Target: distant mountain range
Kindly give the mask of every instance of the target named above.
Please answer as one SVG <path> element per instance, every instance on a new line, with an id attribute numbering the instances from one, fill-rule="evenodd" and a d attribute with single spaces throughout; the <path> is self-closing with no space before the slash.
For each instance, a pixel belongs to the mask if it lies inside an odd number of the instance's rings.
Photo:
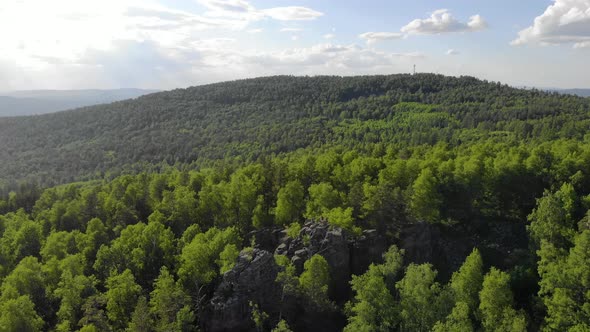
<path id="1" fill-rule="evenodd" d="M 584 97 L 590 97 L 590 89 L 556 89 L 556 91 L 561 93 L 568 94 L 572 94 Z"/>
<path id="2" fill-rule="evenodd" d="M 158 92 L 158 90 L 149 90 L 128 88 L 130 89 L 98 90 L 37 90 L 6 92 L 0 92 L 0 116 L 15 116 L 32 115 L 49 113 L 93 105 L 109 103 L 122 100 L 136 98 L 143 95 Z"/>

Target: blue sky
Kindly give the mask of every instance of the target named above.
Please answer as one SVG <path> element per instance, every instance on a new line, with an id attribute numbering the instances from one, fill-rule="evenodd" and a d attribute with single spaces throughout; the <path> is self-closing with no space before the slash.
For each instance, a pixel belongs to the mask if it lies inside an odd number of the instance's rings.
<path id="1" fill-rule="evenodd" d="M 590 0 L 527 0 L 511 1 L 453 0 L 449 1 L 431 0 L 396 1 L 372 0 L 359 1 L 297 0 L 13 0 L 0 2 L 0 29 L 3 33 L 0 48 L 0 90 L 110 88 L 130 87 L 168 89 L 234 79 L 280 74 L 307 75 L 340 75 L 409 73 L 415 63 L 419 72 L 435 72 L 448 75 L 468 75 L 518 86 L 559 87 L 590 87 Z"/>

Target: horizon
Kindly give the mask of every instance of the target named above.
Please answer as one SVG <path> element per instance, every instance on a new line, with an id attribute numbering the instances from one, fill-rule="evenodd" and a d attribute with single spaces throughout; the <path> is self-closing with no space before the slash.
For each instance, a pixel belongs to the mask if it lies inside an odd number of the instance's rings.
<path id="1" fill-rule="evenodd" d="M 152 91 L 152 93 L 170 91 L 176 89 L 184 89 L 221 83 L 255 79 L 261 78 L 281 76 L 306 77 L 314 77 L 329 76 L 340 77 L 371 76 L 408 75 L 413 75 L 409 72 L 400 72 L 402 73 L 379 74 L 369 74 L 365 75 L 361 74 L 355 75 L 331 75 L 327 74 L 311 75 L 295 75 L 283 74 L 260 76 L 256 76 L 218 81 L 206 83 L 162 89 L 146 87 L 147 88 L 130 87 L 108 88 L 52 89 L 34 89 L 12 90 L 0 90 L 0 96 L 13 97 L 15 96 L 4 95 L 9 94 L 31 92 L 72 92 L 95 91 L 139 90 L 144 91 Z M 513 88 L 522 89 L 554 90 L 558 91 L 565 90 L 590 90 L 590 87 L 581 86 L 565 87 L 530 85 L 513 85 L 506 82 L 489 80 L 481 77 L 472 76 L 479 80 L 504 84 Z M 422 72 L 416 72 L 416 74 L 432 74 L 458 78 L 464 76 L 470 76 L 472 75 L 447 75 L 438 73 Z"/>
<path id="2" fill-rule="evenodd" d="M 286 75 L 335 75 L 344 76 L 409 73 L 415 63 L 419 72 L 429 72 L 452 76 L 466 75 L 516 86 L 552 87 L 566 89 L 590 87 L 590 70 L 586 64 L 590 51 L 590 0 L 527 0 L 516 3 L 502 0 L 489 4 L 460 0 L 443 5 L 433 0 L 406 3 L 375 0 L 360 3 L 345 1 L 335 4 L 323 1 L 295 0 L 274 1 L 266 0 L 123 0 L 87 1 L 57 0 L 50 3 L 33 0 L 0 4 L 0 29 L 13 32 L 6 35 L 0 49 L 0 91 L 31 90 L 115 89 L 127 87 L 164 90 L 263 76 Z"/>

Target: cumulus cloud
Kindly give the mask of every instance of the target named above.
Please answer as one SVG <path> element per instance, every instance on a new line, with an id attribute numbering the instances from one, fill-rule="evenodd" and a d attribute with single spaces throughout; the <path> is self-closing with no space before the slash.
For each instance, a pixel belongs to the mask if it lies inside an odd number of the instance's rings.
<path id="1" fill-rule="evenodd" d="M 368 44 L 373 44 L 379 41 L 387 40 L 391 40 L 403 38 L 404 34 L 397 32 L 367 32 L 362 34 L 361 35 L 360 33 L 359 38 L 365 39 Z"/>
<path id="2" fill-rule="evenodd" d="M 573 44 L 575 48 L 579 48 L 590 47 L 590 0 L 555 0 L 555 2 L 547 8 L 543 14 L 535 18 L 532 25 L 520 31 L 517 38 L 511 42 L 512 45 L 535 44 L 547 45 L 566 44 Z"/>
<path id="3" fill-rule="evenodd" d="M 448 9 L 440 9 L 433 12 L 430 17 L 423 19 L 415 19 L 403 27 L 402 26 L 401 32 L 409 34 L 439 34 L 455 32 L 470 32 L 482 30 L 487 27 L 486 21 L 479 15 L 471 16 L 468 22 L 466 23 L 461 22 L 454 17 Z"/>
<path id="4" fill-rule="evenodd" d="M 367 44 L 373 44 L 385 40 L 392 40 L 405 38 L 409 35 L 416 35 L 439 34 L 457 32 L 474 32 L 487 28 L 487 22 L 479 15 L 472 15 L 467 23 L 461 22 L 452 16 L 449 10 L 445 9 L 440 9 L 433 12 L 429 18 L 423 19 L 416 19 L 401 28 L 400 32 L 366 32 L 358 36 L 366 40 Z"/>
<path id="5" fill-rule="evenodd" d="M 322 37 L 325 39 L 333 39 L 337 36 L 335 34 L 329 33 L 328 34 L 324 34 Z"/>
<path id="6" fill-rule="evenodd" d="M 449 49 L 446 53 L 446 55 L 452 56 L 453 55 L 458 55 L 459 53 L 458 51 L 453 49 Z"/>

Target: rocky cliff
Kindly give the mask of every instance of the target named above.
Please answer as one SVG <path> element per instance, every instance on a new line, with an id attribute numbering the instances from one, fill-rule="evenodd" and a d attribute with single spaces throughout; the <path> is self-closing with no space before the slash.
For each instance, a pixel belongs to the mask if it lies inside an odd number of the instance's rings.
<path id="1" fill-rule="evenodd" d="M 296 237 L 290 238 L 283 229 L 267 229 L 252 233 L 256 244 L 255 248 L 242 251 L 234 268 L 224 275 L 209 304 L 207 319 L 204 323 L 206 331 L 256 331 L 252 317 L 252 305 L 256 305 L 259 311 L 268 315 L 262 330 L 269 330 L 274 327 L 280 318 L 286 319 L 295 331 L 340 331 L 345 323 L 344 315 L 337 309 L 331 312 L 316 312 L 297 296 L 283 296 L 280 284 L 276 282 L 277 274 L 283 269 L 275 262 L 274 255 L 286 255 L 294 266 L 298 275 L 303 271 L 304 262 L 316 253 L 322 255 L 330 265 L 331 283 L 329 287 L 329 296 L 340 309 L 352 296 L 349 283 L 351 276 L 364 273 L 371 263 L 380 263 L 384 252 L 392 243 L 405 250 L 405 263 L 416 263 L 431 262 L 439 271 L 439 275 L 442 280 L 448 279 L 452 271 L 456 270 L 474 247 L 479 247 L 498 265 L 506 267 L 518 256 L 519 248 L 515 247 L 515 238 L 523 235 L 524 230 L 507 223 L 481 229 L 476 237 L 465 236 L 474 232 L 449 232 L 444 226 L 421 223 L 410 224 L 402 227 L 398 238 L 388 239 L 381 233 L 375 230 L 365 230 L 359 235 L 354 235 L 346 231 L 323 222 L 306 221 Z M 490 247 L 485 243 L 501 243 Z"/>

